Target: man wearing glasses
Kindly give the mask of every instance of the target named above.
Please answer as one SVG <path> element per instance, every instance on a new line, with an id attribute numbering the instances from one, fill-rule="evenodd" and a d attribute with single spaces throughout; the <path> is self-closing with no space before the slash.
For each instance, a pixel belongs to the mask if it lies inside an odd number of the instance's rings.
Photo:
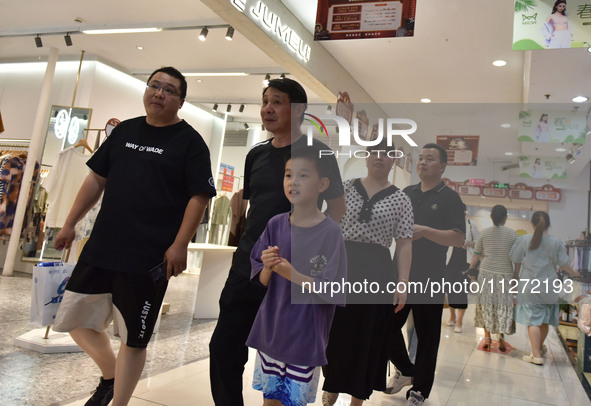
<path id="1" fill-rule="evenodd" d="M 74 226 L 104 193 L 101 208 L 89 240 L 85 245 L 69 282 L 54 325 L 54 331 L 69 332 L 78 345 L 96 362 L 102 374 L 98 388 L 85 405 L 107 405 L 113 400 L 112 406 L 127 405 L 137 384 L 145 363 L 147 345 L 154 329 L 169 279 L 186 269 L 187 247 L 199 224 L 210 197 L 215 196 L 208 148 L 201 136 L 187 123 L 177 116 L 186 96 L 187 83 L 183 75 L 173 67 L 162 67 L 149 76 L 143 99 L 146 115 L 121 122 L 87 163 L 91 171 L 84 182 L 62 229 L 56 237 L 55 248 L 69 248 L 75 236 Z M 112 349 L 106 329 L 112 319 L 122 342 L 117 357 Z"/>

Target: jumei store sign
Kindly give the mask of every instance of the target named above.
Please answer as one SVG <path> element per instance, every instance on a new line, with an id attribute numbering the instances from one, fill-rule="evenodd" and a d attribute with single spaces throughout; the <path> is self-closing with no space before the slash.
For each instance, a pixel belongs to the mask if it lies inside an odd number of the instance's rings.
<path id="1" fill-rule="evenodd" d="M 288 47 L 291 52 L 304 62 L 310 61 L 311 48 L 291 26 L 282 22 L 279 16 L 273 12 L 272 8 L 262 1 L 257 1 L 254 7 L 247 10 L 247 4 L 248 0 L 229 0 L 238 10 L 247 15 L 260 26 L 267 30 L 271 36 L 277 37 L 282 43 Z"/>

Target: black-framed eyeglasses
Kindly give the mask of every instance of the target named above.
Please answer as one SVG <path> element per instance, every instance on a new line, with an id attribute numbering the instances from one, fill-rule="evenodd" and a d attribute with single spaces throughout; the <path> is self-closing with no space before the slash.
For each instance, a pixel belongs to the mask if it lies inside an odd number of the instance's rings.
<path id="1" fill-rule="evenodd" d="M 160 90 L 162 90 L 166 95 L 171 96 L 180 96 L 180 94 L 176 89 L 164 87 L 160 85 L 153 83 L 149 83 L 145 86 L 149 89 L 150 89 L 156 93 Z"/>

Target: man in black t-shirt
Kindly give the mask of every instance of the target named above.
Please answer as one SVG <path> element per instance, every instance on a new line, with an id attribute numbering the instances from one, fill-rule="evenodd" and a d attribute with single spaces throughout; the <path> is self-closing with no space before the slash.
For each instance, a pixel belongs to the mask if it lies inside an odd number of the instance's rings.
<path id="1" fill-rule="evenodd" d="M 183 75 L 171 66 L 157 69 L 149 78 L 143 99 L 146 115 L 120 123 L 87 163 L 91 170 L 84 182 L 62 229 L 56 237 L 55 247 L 59 250 L 70 247 L 75 235 L 74 227 L 104 193 L 101 207 L 92 232 L 69 281 L 54 324 L 54 331 L 69 332 L 78 345 L 95 361 L 102 373 L 97 390 L 85 405 L 106 406 L 113 398 L 113 405 L 127 405 L 145 364 L 147 346 L 155 326 L 169 279 L 186 269 L 188 245 L 198 226 L 209 199 L 215 195 L 208 148 L 201 136 L 187 123 L 177 116 L 186 96 L 187 83 Z M 113 318 L 122 344 L 117 357 L 111 348 L 109 336 L 105 331 Z"/>
<path id="2" fill-rule="evenodd" d="M 307 101 L 306 93 L 300 84 L 290 79 L 275 79 L 270 81 L 268 87 L 264 89 L 261 110 L 261 117 L 266 130 L 274 134 L 272 138 L 253 146 L 246 158 L 244 198 L 251 201 L 246 220 L 244 233 L 241 238 L 224 288 L 220 298 L 220 312 L 218 321 L 210 343 L 210 376 L 212 395 L 217 406 L 243 406 L 242 389 L 242 374 L 248 358 L 248 348 L 245 343 L 266 290 L 250 282 L 251 265 L 250 254 L 253 246 L 263 231 L 268 221 L 274 216 L 291 210 L 291 206 L 283 191 L 284 164 L 292 148 L 306 147 L 306 139 L 300 129 Z M 321 158 L 331 160 L 330 186 L 321 196 L 327 203 L 327 213 L 336 223 L 345 212 L 344 190 L 335 156 Z M 315 140 L 311 148 L 330 149 L 325 145 Z"/>
<path id="3" fill-rule="evenodd" d="M 397 393 L 405 386 L 413 385 L 407 394 L 407 398 L 412 397 L 411 405 L 420 405 L 429 396 L 433 383 L 440 337 L 444 294 L 432 288 L 427 283 L 442 283 L 446 266 L 446 254 L 449 246 L 460 247 L 464 245 L 465 227 L 464 206 L 458 194 L 443 183 L 441 179 L 447 163 L 447 153 L 440 145 L 429 143 L 424 146 L 419 154 L 416 169 L 421 182 L 415 185 L 408 186 L 404 190 L 412 202 L 415 224 L 414 228 L 412 254 L 412 264 L 409 278 L 411 283 L 420 283 L 426 287 L 423 294 L 407 294 L 407 306 L 397 313 L 392 312 L 391 334 L 388 348 L 390 357 L 398 371 L 388 380 L 386 393 Z M 418 340 L 415 365 L 410 362 L 401 330 L 411 309 Z"/>

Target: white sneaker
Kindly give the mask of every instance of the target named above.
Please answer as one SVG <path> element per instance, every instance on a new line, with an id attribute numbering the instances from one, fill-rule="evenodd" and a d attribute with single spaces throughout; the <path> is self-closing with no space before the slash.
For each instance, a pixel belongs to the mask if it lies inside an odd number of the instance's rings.
<path id="1" fill-rule="evenodd" d="M 544 364 L 544 359 L 540 357 L 541 358 L 535 357 L 533 354 L 529 353 L 531 354 L 522 356 L 522 360 L 536 365 L 540 365 L 540 366 Z"/>
<path id="2" fill-rule="evenodd" d="M 426 399 L 422 396 L 420 391 L 412 391 L 411 389 L 410 394 L 408 400 L 408 406 L 419 406 L 423 404 L 425 400 Z"/>
<path id="3" fill-rule="evenodd" d="M 392 394 L 397 393 L 405 386 L 412 385 L 413 377 L 401 375 L 400 371 L 396 370 L 395 374 L 389 377 L 387 381 L 386 390 L 383 392 L 387 394 Z"/>

